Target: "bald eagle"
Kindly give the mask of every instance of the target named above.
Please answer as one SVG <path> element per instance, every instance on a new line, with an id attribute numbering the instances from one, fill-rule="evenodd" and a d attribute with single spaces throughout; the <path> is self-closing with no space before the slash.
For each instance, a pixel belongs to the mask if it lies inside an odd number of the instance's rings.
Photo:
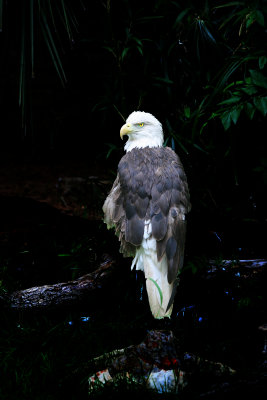
<path id="1" fill-rule="evenodd" d="M 133 257 L 132 267 L 144 272 L 146 280 L 146 286 L 150 308 L 154 318 L 160 319 L 171 316 L 173 305 L 174 289 L 177 276 L 183 264 L 186 229 L 185 215 L 191 209 L 187 181 L 181 161 L 175 152 L 170 147 L 163 147 L 163 134 L 162 125 L 152 114 L 140 111 L 136 111 L 130 114 L 120 131 L 121 138 L 127 134 L 128 139 L 124 148 L 126 153 L 119 162 L 117 176 L 103 206 L 104 220 L 108 228 L 114 228 L 120 240 L 120 250 L 125 257 Z"/>

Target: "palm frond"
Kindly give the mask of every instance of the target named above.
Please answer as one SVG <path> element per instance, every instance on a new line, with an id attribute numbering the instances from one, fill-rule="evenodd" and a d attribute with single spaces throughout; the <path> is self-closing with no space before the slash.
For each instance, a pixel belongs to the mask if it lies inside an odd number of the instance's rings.
<path id="1" fill-rule="evenodd" d="M 63 15 L 62 16 L 60 12 L 60 14 L 64 25 L 70 41 L 73 41 L 73 35 L 71 29 L 69 20 L 67 15 L 67 11 L 66 7 L 65 2 L 64 0 L 61 0 L 61 6 L 63 13 Z"/>
<path id="2" fill-rule="evenodd" d="M 45 41 L 52 59 L 54 66 L 57 72 L 61 82 L 64 87 L 67 80 L 63 66 L 55 41 L 48 23 L 47 20 L 45 12 L 41 12 L 41 26 Z"/>

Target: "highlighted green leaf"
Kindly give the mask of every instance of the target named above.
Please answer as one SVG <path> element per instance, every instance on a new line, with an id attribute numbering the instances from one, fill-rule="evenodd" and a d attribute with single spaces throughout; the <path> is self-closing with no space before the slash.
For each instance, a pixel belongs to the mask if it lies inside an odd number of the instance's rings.
<path id="1" fill-rule="evenodd" d="M 61 4 L 63 12 L 64 17 L 63 21 L 64 20 L 66 30 L 68 34 L 70 40 L 72 40 L 72 34 L 69 22 L 67 15 L 67 13 L 64 0 L 61 0 Z"/>
<path id="2" fill-rule="evenodd" d="M 184 109 L 184 113 L 186 118 L 190 118 L 191 112 L 190 107 L 185 107 Z"/>
<path id="3" fill-rule="evenodd" d="M 163 295 L 161 290 L 158 284 L 154 279 L 149 277 L 148 279 L 152 281 L 154 283 L 158 290 L 160 297 L 160 301 L 162 306 L 163 299 Z"/>
<path id="4" fill-rule="evenodd" d="M 252 79 L 252 82 L 256 85 L 267 89 L 267 77 L 263 75 L 263 74 L 258 71 L 254 70 L 251 70 L 249 71 Z"/>
<path id="5" fill-rule="evenodd" d="M 130 50 L 129 47 L 125 47 L 127 48 L 124 48 L 121 55 L 121 58 L 123 61 L 129 51 Z"/>
<path id="6" fill-rule="evenodd" d="M 255 16 L 255 14 L 256 13 L 252 12 L 247 16 L 246 21 L 246 28 L 248 28 L 253 24 L 256 19 Z"/>
<path id="7" fill-rule="evenodd" d="M 63 86 L 64 87 L 67 80 L 66 77 L 65 73 L 57 48 L 55 44 L 54 39 L 48 24 L 46 17 L 44 13 L 41 14 L 42 18 L 42 22 L 41 27 L 45 40 L 47 46 L 53 61 L 54 67 L 55 67 L 59 77 Z"/>
<path id="8" fill-rule="evenodd" d="M 231 113 L 231 118 L 234 124 L 236 124 L 240 115 L 241 111 L 243 107 L 244 106 L 239 106 L 232 108 Z"/>
<path id="9" fill-rule="evenodd" d="M 228 111 L 226 111 L 221 117 L 221 121 L 223 125 L 225 131 L 228 130 L 231 124 L 232 119 L 231 118 L 231 113 Z"/>
<path id="10" fill-rule="evenodd" d="M 200 133 L 201 135 L 203 131 L 206 126 L 207 126 L 208 122 L 206 122 L 201 126 Z"/>
<path id="11" fill-rule="evenodd" d="M 255 113 L 256 109 L 251 103 L 247 103 L 245 109 L 246 113 L 248 116 L 250 120 L 252 120 Z"/>
<path id="12" fill-rule="evenodd" d="M 256 10 L 255 13 L 255 19 L 258 23 L 259 25 L 264 26 L 264 17 L 263 13 L 259 10 Z"/>
<path id="13" fill-rule="evenodd" d="M 236 103 L 240 101 L 240 97 L 236 96 L 234 96 L 219 103 L 219 105 L 226 105 Z"/>
<path id="14" fill-rule="evenodd" d="M 253 102 L 256 107 L 263 115 L 264 117 L 267 113 L 267 97 L 258 97 L 254 98 Z"/>
<path id="15" fill-rule="evenodd" d="M 243 92 L 250 96 L 257 93 L 258 91 L 256 87 L 252 85 L 248 85 L 240 89 L 243 91 Z"/>
<path id="16" fill-rule="evenodd" d="M 230 2 L 219 6 L 214 7 L 214 9 L 224 8 L 227 7 L 234 6 L 243 5 L 243 2 L 237 1 L 232 1 L 234 2 Z"/>
<path id="17" fill-rule="evenodd" d="M 171 80 L 167 78 L 161 77 L 155 77 L 154 79 L 157 81 L 162 82 L 168 84 L 172 84 L 175 83 Z"/>
<path id="18" fill-rule="evenodd" d="M 176 19 L 174 24 L 174 28 L 177 28 L 180 23 L 186 15 L 190 10 L 190 8 L 187 8 L 185 9 L 181 12 L 179 14 Z"/>
<path id="19" fill-rule="evenodd" d="M 260 57 L 259 58 L 259 68 L 262 69 L 263 69 L 265 65 L 267 62 L 267 58 L 266 56 L 262 56 Z"/>

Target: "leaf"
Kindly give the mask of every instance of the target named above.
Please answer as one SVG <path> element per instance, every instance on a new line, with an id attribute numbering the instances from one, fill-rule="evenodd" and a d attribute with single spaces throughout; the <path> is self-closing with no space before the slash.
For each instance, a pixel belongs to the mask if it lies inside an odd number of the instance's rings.
<path id="1" fill-rule="evenodd" d="M 121 56 L 121 60 L 125 60 L 124 59 L 126 56 L 129 50 L 129 47 L 127 47 L 123 49 Z"/>
<path id="2" fill-rule="evenodd" d="M 201 147 L 195 143 L 193 143 L 193 147 L 194 147 L 200 151 L 206 154 L 210 154 L 208 152 Z"/>
<path id="3" fill-rule="evenodd" d="M 175 83 L 171 80 L 167 78 L 161 77 L 156 77 L 154 78 L 157 82 L 158 81 L 168 84 L 172 84 Z"/>
<path id="4" fill-rule="evenodd" d="M 137 45 L 137 49 L 142 56 L 143 56 L 143 51 L 142 47 L 138 46 Z"/>
<path id="5" fill-rule="evenodd" d="M 230 115 L 231 113 L 231 118 L 234 124 L 236 124 L 240 115 L 241 111 L 242 111 L 243 107 L 244 106 L 240 105 L 239 106 L 232 108 L 231 112 Z"/>
<path id="6" fill-rule="evenodd" d="M 246 105 L 245 109 L 246 113 L 248 116 L 250 120 L 252 120 L 255 113 L 256 109 L 252 104 L 248 102 Z"/>
<path id="7" fill-rule="evenodd" d="M 187 8 L 185 9 L 179 13 L 179 14 L 176 19 L 174 24 L 174 28 L 176 28 L 185 16 L 190 10 L 190 8 Z"/>
<path id="8" fill-rule="evenodd" d="M 188 150 L 186 148 L 182 143 L 176 136 L 175 138 L 178 144 L 181 148 L 186 154 L 189 154 Z"/>
<path id="9" fill-rule="evenodd" d="M 205 127 L 207 126 L 208 122 L 205 122 L 201 127 L 200 131 L 200 135 L 201 135 Z"/>
<path id="10" fill-rule="evenodd" d="M 241 18 L 242 20 L 242 15 L 239 11 L 239 13 L 233 13 L 229 15 L 230 16 L 224 18 L 223 21 L 219 27 L 219 31 L 220 30 L 226 25 L 230 23 L 229 22 L 234 18 L 234 20 L 233 24 L 236 24 Z"/>
<path id="11" fill-rule="evenodd" d="M 69 21 L 67 16 L 67 12 L 65 7 L 65 3 L 64 0 L 61 0 L 61 4 L 63 12 L 63 17 L 64 15 L 63 19 L 67 33 L 69 37 L 69 40 L 72 40 L 73 36 L 71 31 Z"/>
<path id="12" fill-rule="evenodd" d="M 227 92 L 229 88 L 230 88 L 237 85 L 243 85 L 244 83 L 244 81 L 239 80 L 241 81 L 236 81 L 232 82 L 223 89 L 223 92 Z"/>
<path id="13" fill-rule="evenodd" d="M 227 105 L 239 102 L 241 98 L 237 96 L 234 96 L 230 98 L 223 101 L 218 104 L 220 105 Z"/>
<path id="14" fill-rule="evenodd" d="M 142 41 L 138 38 L 133 36 L 130 38 L 138 44 L 138 45 L 142 47 L 143 46 Z"/>
<path id="15" fill-rule="evenodd" d="M 186 118 L 190 118 L 191 112 L 190 107 L 185 107 L 184 110 L 184 114 Z"/>
<path id="16" fill-rule="evenodd" d="M 160 303 L 162 306 L 163 299 L 163 295 L 161 290 L 157 282 L 152 278 L 148 277 L 149 281 L 150 280 L 154 283 L 158 290 L 160 297 Z"/>
<path id="17" fill-rule="evenodd" d="M 126 120 L 126 119 L 115 104 L 113 102 L 113 106 L 124 122 L 125 124 Z"/>
<path id="18" fill-rule="evenodd" d="M 107 46 L 103 46 L 103 50 L 104 49 L 110 52 L 111 54 L 112 52 L 112 54 L 116 59 L 117 57 L 117 56 L 114 50 L 115 49 L 111 49 L 113 48 Z"/>
<path id="19" fill-rule="evenodd" d="M 247 85 L 251 85 L 252 83 L 252 78 L 250 77 L 245 77 L 245 81 Z"/>
<path id="20" fill-rule="evenodd" d="M 243 91 L 243 92 L 250 96 L 256 94 L 258 91 L 256 87 L 252 85 L 248 85 L 240 89 Z"/>
<path id="21" fill-rule="evenodd" d="M 264 117 L 267 113 L 267 97 L 258 97 L 254 98 L 253 102 L 256 107 L 263 115 Z"/>
<path id="22" fill-rule="evenodd" d="M 203 20 L 198 20 L 198 26 L 200 31 L 205 39 L 210 42 L 214 44 L 216 43 L 216 41 L 214 37 L 208 28 L 206 24 Z"/>
<path id="23" fill-rule="evenodd" d="M 256 85 L 267 89 L 267 79 L 263 74 L 258 71 L 254 70 L 249 70 L 252 80 L 252 82 Z"/>
<path id="24" fill-rule="evenodd" d="M 230 2 L 219 6 L 214 7 L 214 9 L 218 9 L 232 6 L 240 5 L 244 5 L 244 3 L 239 1 L 232 1 L 234 2 Z"/>
<path id="25" fill-rule="evenodd" d="M 244 57 L 232 62 L 227 68 L 219 81 L 215 89 L 213 96 L 223 88 L 224 88 L 226 83 L 230 77 L 242 64 L 250 59 L 250 57 Z"/>
<path id="26" fill-rule="evenodd" d="M 260 24 L 258 25 L 264 26 L 264 17 L 263 13 L 259 10 L 257 10 L 253 13 L 255 14 L 255 20 Z"/>
<path id="27" fill-rule="evenodd" d="M 231 113 L 228 111 L 227 111 L 223 113 L 221 117 L 221 121 L 223 125 L 225 131 L 228 130 L 231 124 L 232 119 L 231 118 Z"/>
<path id="28" fill-rule="evenodd" d="M 44 12 L 41 13 L 42 21 L 41 27 L 43 34 L 44 38 L 49 51 L 53 62 L 63 86 L 64 87 L 67 80 L 63 66 L 53 38 L 53 36 L 47 22 L 47 20 Z"/>
<path id="29" fill-rule="evenodd" d="M 117 149 L 117 146 L 111 143 L 105 143 L 108 147 L 109 145 L 109 149 L 106 155 L 106 159 L 108 159 L 112 152 L 112 151 Z"/>
<path id="30" fill-rule="evenodd" d="M 164 140 L 163 146 L 166 147 L 170 139 L 170 136 L 168 136 L 165 141 Z"/>
<path id="31" fill-rule="evenodd" d="M 256 13 L 252 12 L 246 17 L 246 28 L 248 28 L 252 25 L 255 20 L 255 14 Z"/>
<path id="32" fill-rule="evenodd" d="M 263 69 L 265 65 L 267 62 L 267 58 L 266 56 L 262 56 L 260 57 L 259 58 L 259 68 L 262 69 Z"/>

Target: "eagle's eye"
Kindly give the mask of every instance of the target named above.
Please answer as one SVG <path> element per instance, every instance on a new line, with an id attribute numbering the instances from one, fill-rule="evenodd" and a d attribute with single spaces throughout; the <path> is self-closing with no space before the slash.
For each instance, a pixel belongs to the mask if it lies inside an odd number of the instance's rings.
<path id="1" fill-rule="evenodd" d="M 139 123 L 138 125 L 141 127 L 145 126 L 144 125 L 144 123 Z"/>

